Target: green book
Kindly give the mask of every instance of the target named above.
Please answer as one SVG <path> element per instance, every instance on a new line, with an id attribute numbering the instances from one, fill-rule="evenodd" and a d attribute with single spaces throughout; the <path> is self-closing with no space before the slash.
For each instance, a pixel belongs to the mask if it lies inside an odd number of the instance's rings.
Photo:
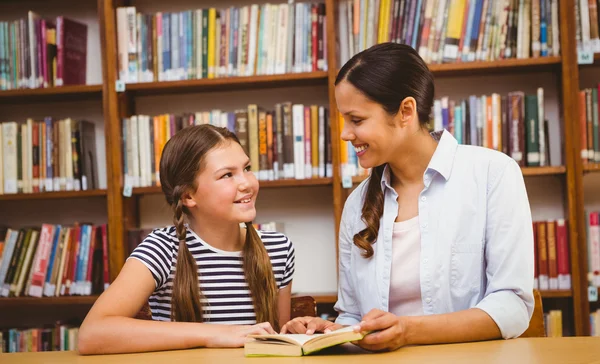
<path id="1" fill-rule="evenodd" d="M 540 166 L 540 153 L 539 130 L 537 95 L 525 95 L 525 125 L 526 147 L 526 158 L 527 166 Z"/>
<path id="2" fill-rule="evenodd" d="M 256 339 L 245 343 L 244 350 L 245 356 L 250 357 L 273 356 L 300 356 L 313 354 L 323 349 L 343 344 L 349 342 L 361 340 L 368 333 L 364 332 L 354 332 L 352 326 L 348 326 L 325 334 L 315 334 L 311 335 L 299 334 L 280 334 L 258 335 L 249 335 L 248 337 Z"/>

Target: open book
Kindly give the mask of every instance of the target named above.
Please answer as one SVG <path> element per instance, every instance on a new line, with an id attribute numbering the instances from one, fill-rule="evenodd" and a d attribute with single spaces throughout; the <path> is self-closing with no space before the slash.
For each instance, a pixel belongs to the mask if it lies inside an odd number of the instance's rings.
<path id="1" fill-rule="evenodd" d="M 258 335 L 249 335 L 250 338 L 254 338 L 254 341 L 246 342 L 244 348 L 245 356 L 297 356 L 308 355 L 326 348 L 353 341 L 361 340 L 367 333 L 359 332 L 354 332 L 352 326 L 348 326 L 325 334 L 315 334 L 311 335 L 299 334 L 280 334 Z"/>

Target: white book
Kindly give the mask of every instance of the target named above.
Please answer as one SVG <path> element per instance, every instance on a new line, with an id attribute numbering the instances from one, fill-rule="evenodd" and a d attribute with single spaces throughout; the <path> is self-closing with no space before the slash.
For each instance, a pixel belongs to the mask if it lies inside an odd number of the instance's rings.
<path id="1" fill-rule="evenodd" d="M 16 122 L 5 122 L 1 124 L 2 126 L 2 148 L 3 150 L 2 167 L 4 179 L 3 182 L 3 190 L 5 194 L 13 194 L 17 193 L 17 129 L 18 127 Z"/>
<path id="2" fill-rule="evenodd" d="M 540 162 L 540 166 L 547 166 L 549 161 L 546 161 L 546 154 L 545 131 L 545 127 L 544 129 L 545 124 L 544 120 L 545 116 L 544 109 L 544 89 L 540 87 L 537 90 L 538 123 L 539 129 L 539 146 Z"/>
<path id="3" fill-rule="evenodd" d="M 304 105 L 300 104 L 294 104 L 292 107 L 293 129 L 294 143 L 294 178 L 299 179 L 305 179 L 305 163 L 304 128 Z"/>
<path id="4" fill-rule="evenodd" d="M 325 107 L 320 106 L 318 110 L 319 140 L 318 142 L 319 150 L 318 176 L 321 178 L 325 177 L 326 168 L 325 151 L 326 147 L 325 132 L 326 125 L 325 124 Z"/>
<path id="5" fill-rule="evenodd" d="M 250 6 L 250 16 L 249 39 L 249 49 L 248 58 L 249 56 L 248 66 L 246 70 L 246 76 L 253 76 L 255 73 L 256 61 L 258 38 L 258 19 L 259 7 L 256 3 Z"/>

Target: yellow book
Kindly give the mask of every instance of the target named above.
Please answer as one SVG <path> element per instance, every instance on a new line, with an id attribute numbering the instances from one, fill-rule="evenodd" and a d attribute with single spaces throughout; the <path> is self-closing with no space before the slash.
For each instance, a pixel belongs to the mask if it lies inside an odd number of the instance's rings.
<path id="1" fill-rule="evenodd" d="M 207 53 L 208 59 L 208 78 L 215 78 L 215 42 L 216 28 L 215 30 L 216 22 L 216 8 L 210 8 L 208 15 L 208 49 Z"/>
<path id="2" fill-rule="evenodd" d="M 311 335 L 297 334 L 248 335 L 248 337 L 256 339 L 245 343 L 244 350 L 245 356 L 251 357 L 262 356 L 301 356 L 315 353 L 323 349 L 349 342 L 361 340 L 367 333 L 359 332 L 354 332 L 352 326 L 348 326 L 326 334 L 315 334 Z"/>

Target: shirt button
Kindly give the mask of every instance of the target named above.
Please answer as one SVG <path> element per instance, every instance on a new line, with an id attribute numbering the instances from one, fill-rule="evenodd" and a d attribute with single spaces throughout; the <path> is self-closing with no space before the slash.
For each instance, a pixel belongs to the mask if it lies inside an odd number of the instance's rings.
<path id="1" fill-rule="evenodd" d="M 421 199 L 423 202 L 426 201 L 426 197 L 424 196 L 422 196 Z"/>
<path id="2" fill-rule="evenodd" d="M 424 263 L 428 263 L 428 259 L 424 259 L 423 261 Z"/>
<path id="3" fill-rule="evenodd" d="M 426 303 L 430 304 L 428 303 L 431 303 L 431 298 L 427 297 L 429 298 L 426 298 L 425 302 L 426 300 Z"/>
<path id="4" fill-rule="evenodd" d="M 421 226 L 422 228 L 426 228 L 427 227 L 427 223 L 423 223 Z"/>

